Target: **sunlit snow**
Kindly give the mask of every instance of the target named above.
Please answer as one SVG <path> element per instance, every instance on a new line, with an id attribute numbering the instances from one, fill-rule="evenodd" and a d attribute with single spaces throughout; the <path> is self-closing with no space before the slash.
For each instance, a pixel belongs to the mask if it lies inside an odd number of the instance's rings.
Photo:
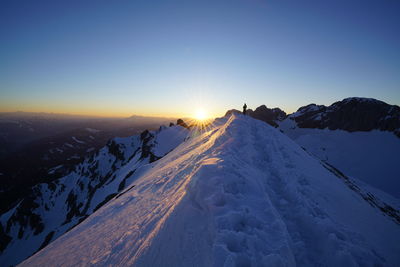
<path id="1" fill-rule="evenodd" d="M 144 170 L 136 180 L 132 180 L 126 191 L 117 196 L 82 223 L 21 264 L 23 266 L 194 266 L 373 266 L 379 265 L 394 266 L 400 262 L 400 225 L 371 205 L 313 157 L 282 133 L 263 122 L 239 115 L 216 120 L 210 131 L 185 141 L 155 164 Z"/>

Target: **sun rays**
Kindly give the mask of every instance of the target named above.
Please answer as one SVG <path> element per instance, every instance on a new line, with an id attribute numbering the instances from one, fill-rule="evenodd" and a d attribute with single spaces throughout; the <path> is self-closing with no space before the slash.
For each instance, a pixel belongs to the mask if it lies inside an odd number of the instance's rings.
<path id="1" fill-rule="evenodd" d="M 212 124 L 213 120 L 208 114 L 206 110 L 203 108 L 198 108 L 196 110 L 191 118 L 187 118 L 187 124 L 189 127 L 192 133 L 191 134 L 192 136 L 196 136 L 200 135 L 200 134 L 208 131 L 212 128 Z"/>

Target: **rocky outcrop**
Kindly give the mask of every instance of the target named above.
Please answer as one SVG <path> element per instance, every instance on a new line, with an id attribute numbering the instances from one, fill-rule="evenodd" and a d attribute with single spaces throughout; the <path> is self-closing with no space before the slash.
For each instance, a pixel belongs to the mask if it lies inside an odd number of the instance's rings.
<path id="1" fill-rule="evenodd" d="M 268 109 L 265 105 L 261 105 L 253 111 L 252 109 L 248 109 L 245 114 L 254 118 L 265 122 L 269 124 L 274 127 L 278 127 L 277 121 L 280 121 L 286 118 L 286 116 L 287 116 L 285 112 L 278 108 Z M 242 114 L 242 112 L 238 110 L 234 109 L 231 109 L 226 112 L 225 116 L 229 116 L 232 114 Z"/>
<path id="2" fill-rule="evenodd" d="M 291 115 L 290 118 L 295 120 L 299 128 L 315 128 L 322 129 L 327 128 L 333 130 L 339 129 L 351 132 L 358 131 L 367 131 L 374 130 L 391 131 L 400 138 L 400 107 L 395 105 L 391 105 L 379 100 L 368 98 L 354 98 L 347 98 L 341 101 L 336 102 L 329 106 L 312 104 L 299 108 L 298 111 Z"/>
<path id="3" fill-rule="evenodd" d="M 269 109 L 264 105 L 257 107 L 253 112 L 249 113 L 249 115 L 254 118 L 265 122 L 271 125 L 272 126 L 276 127 L 278 126 L 277 121 L 280 121 L 286 118 L 286 113 L 280 109 L 278 108 Z"/>
<path id="4" fill-rule="evenodd" d="M 181 126 L 188 129 L 190 128 L 182 119 L 178 119 L 177 121 L 177 125 Z"/>
<path id="5" fill-rule="evenodd" d="M 225 114 L 225 116 L 229 116 L 233 114 L 242 114 L 242 112 L 236 109 L 230 109 L 232 110 L 228 110 Z"/>

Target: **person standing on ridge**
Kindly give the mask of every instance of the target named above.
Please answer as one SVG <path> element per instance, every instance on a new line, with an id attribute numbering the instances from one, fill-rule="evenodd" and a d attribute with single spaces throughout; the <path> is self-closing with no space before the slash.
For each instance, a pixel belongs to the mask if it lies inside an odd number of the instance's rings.
<path id="1" fill-rule="evenodd" d="M 246 113 L 247 107 L 246 102 L 243 107 L 243 114 L 246 115 Z"/>

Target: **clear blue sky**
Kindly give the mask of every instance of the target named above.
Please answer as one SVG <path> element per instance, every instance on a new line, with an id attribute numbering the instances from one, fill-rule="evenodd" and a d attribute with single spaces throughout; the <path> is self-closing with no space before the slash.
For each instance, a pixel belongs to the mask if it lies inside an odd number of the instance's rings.
<path id="1" fill-rule="evenodd" d="M 349 96 L 361 96 L 377 98 L 392 104 L 400 105 L 400 1 L 394 0 L 277 1 L 258 0 L 226 1 L 14 1 L 0 1 L 0 110 L 45 111 L 107 115 L 143 114 L 148 115 L 191 115 L 198 107 L 203 107 L 212 115 L 222 115 L 226 109 L 239 108 L 246 102 L 251 109 L 264 103 L 269 107 L 280 107 L 289 113 L 308 103 L 330 104 Z"/>

